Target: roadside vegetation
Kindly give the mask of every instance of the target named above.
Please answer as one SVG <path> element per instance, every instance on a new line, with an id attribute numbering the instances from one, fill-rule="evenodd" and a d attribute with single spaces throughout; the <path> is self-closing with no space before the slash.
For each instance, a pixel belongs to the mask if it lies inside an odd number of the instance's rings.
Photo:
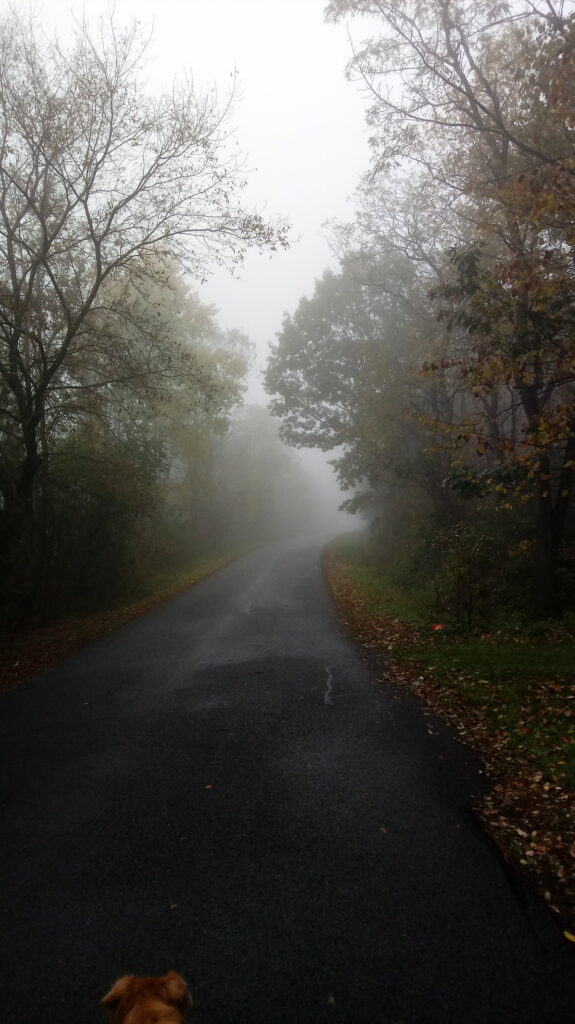
<path id="1" fill-rule="evenodd" d="M 575 6 L 570 0 L 508 3 L 497 0 L 330 0 L 327 19 L 368 19 L 369 37 L 355 47 L 347 74 L 365 90 L 373 159 L 356 192 L 357 212 L 351 223 L 332 224 L 332 242 L 341 266 L 328 270 L 285 321 L 269 358 L 266 382 L 273 413 L 282 418 L 282 436 L 290 444 L 331 450 L 349 511 L 365 514 L 385 549 L 413 554 L 402 559 L 406 572 L 416 573 L 424 593 L 437 585 L 459 618 L 471 627 L 478 623 L 531 618 L 537 622 L 558 618 L 575 610 L 575 281 L 573 256 L 575 243 Z M 458 584 L 454 590 L 442 585 L 450 577 Z"/>
<path id="2" fill-rule="evenodd" d="M 199 91 L 187 77 L 163 94 L 151 91 L 146 82 L 149 39 L 139 22 L 125 28 L 112 15 L 76 24 L 66 43 L 45 36 L 33 15 L 10 7 L 0 17 L 0 640 L 5 648 L 25 640 L 36 648 L 37 629 L 83 619 L 77 634 L 95 635 L 109 610 L 128 607 L 197 574 L 198 568 L 299 527 L 313 505 L 313 485 L 278 438 L 276 426 L 264 408 L 243 405 L 254 350 L 249 338 L 235 329 L 221 330 L 215 309 L 200 300 L 201 284 L 215 267 L 238 267 L 248 249 L 270 252 L 287 244 L 286 227 L 242 206 L 242 158 L 231 139 L 235 81 L 221 100 L 212 90 Z"/>
<path id="3" fill-rule="evenodd" d="M 475 809 L 511 864 L 530 874 L 550 907 L 563 916 L 568 936 L 575 934 L 575 636 L 572 623 L 501 624 L 491 632 L 470 629 L 453 615 L 438 620 L 434 606 L 425 603 L 416 580 L 408 582 L 396 560 L 377 551 L 369 534 L 359 533 L 340 538 L 329 546 L 325 559 L 326 575 L 342 620 L 353 636 L 381 662 L 385 679 L 407 686 L 457 729 L 481 754 L 494 787 Z"/>

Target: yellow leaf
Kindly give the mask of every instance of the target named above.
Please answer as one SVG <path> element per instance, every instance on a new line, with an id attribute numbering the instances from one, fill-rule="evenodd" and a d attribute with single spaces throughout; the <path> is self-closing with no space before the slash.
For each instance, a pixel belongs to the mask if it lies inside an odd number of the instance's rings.
<path id="1" fill-rule="evenodd" d="M 565 937 L 570 941 L 575 943 L 575 935 L 566 930 L 564 932 Z"/>

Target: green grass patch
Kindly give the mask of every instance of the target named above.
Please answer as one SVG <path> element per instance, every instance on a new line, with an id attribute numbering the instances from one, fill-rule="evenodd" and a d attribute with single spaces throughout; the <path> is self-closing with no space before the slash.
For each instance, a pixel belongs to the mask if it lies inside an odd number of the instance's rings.
<path id="1" fill-rule="evenodd" d="M 424 627 L 429 618 L 428 596 L 423 587 L 414 592 L 409 592 L 393 577 L 392 573 L 374 563 L 370 550 L 369 539 L 364 532 L 354 532 L 338 538 L 330 546 L 337 560 L 345 564 L 347 574 L 351 582 L 361 591 L 368 614 L 385 616 L 398 619 L 415 627 Z"/>
<path id="2" fill-rule="evenodd" d="M 439 692 L 443 691 L 447 702 L 460 701 L 479 712 L 496 742 L 507 742 L 518 751 L 530 757 L 545 774 L 571 788 L 575 788 L 575 642 L 550 623 L 547 630 L 524 631 L 512 626 L 506 635 L 470 635 L 458 623 L 435 623 L 431 598 L 423 588 L 409 589 L 395 578 L 392 571 L 373 562 L 365 534 L 350 534 L 338 539 L 330 548 L 339 568 L 360 596 L 369 634 L 371 621 L 373 636 L 384 635 L 393 660 L 402 666 L 430 673 Z M 393 621 L 409 625 L 409 630 L 394 629 Z M 445 627 L 434 632 L 433 624 Z"/>
<path id="3" fill-rule="evenodd" d="M 575 788 L 575 687 L 574 682 L 575 648 L 571 643 L 551 644 L 520 642 L 514 645 L 472 638 L 452 640 L 443 632 L 436 643 L 421 643 L 410 649 L 405 645 L 397 652 L 401 661 L 412 660 L 432 671 L 440 685 L 454 689 L 466 703 L 480 710 L 493 733 L 507 738 L 512 746 L 528 754 L 547 775 L 565 782 L 571 788 Z"/>
<path id="4" fill-rule="evenodd" d="M 545 680 L 552 676 L 573 674 L 575 670 L 575 646 L 571 643 L 545 643 L 519 639 L 516 643 L 471 637 L 451 637 L 448 628 L 438 633 L 437 638 L 418 643 L 416 651 L 417 659 L 430 667 L 452 673 L 460 672 L 474 677 L 500 681 L 508 677 L 520 675 L 533 680 Z M 416 653 L 402 650 L 401 655 Z"/>

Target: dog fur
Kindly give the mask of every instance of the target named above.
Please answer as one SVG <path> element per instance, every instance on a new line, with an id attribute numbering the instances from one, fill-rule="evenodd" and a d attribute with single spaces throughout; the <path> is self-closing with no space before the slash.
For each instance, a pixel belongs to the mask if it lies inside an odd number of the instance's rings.
<path id="1" fill-rule="evenodd" d="M 112 1024 L 183 1024 L 185 1012 L 192 1004 L 192 999 L 187 985 L 183 978 L 173 970 L 164 976 L 143 978 L 127 975 L 117 981 L 101 1002 L 109 1012 Z"/>

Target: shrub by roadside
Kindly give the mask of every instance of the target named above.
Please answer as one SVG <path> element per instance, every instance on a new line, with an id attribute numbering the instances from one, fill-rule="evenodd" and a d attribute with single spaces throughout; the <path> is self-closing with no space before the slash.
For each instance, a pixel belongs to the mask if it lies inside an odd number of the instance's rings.
<path id="1" fill-rule="evenodd" d="M 543 638 L 536 643 L 523 635 L 513 638 L 457 636 L 441 623 L 415 624 L 406 621 L 406 595 L 389 595 L 383 575 L 371 566 L 366 555 L 342 541 L 329 544 L 324 556 L 324 573 L 343 623 L 352 635 L 385 664 L 385 678 L 409 687 L 447 721 L 481 754 L 494 788 L 474 809 L 510 863 L 528 875 L 553 911 L 562 917 L 565 936 L 575 943 L 575 647 L 572 640 Z M 394 614 L 399 607 L 404 617 Z"/>

